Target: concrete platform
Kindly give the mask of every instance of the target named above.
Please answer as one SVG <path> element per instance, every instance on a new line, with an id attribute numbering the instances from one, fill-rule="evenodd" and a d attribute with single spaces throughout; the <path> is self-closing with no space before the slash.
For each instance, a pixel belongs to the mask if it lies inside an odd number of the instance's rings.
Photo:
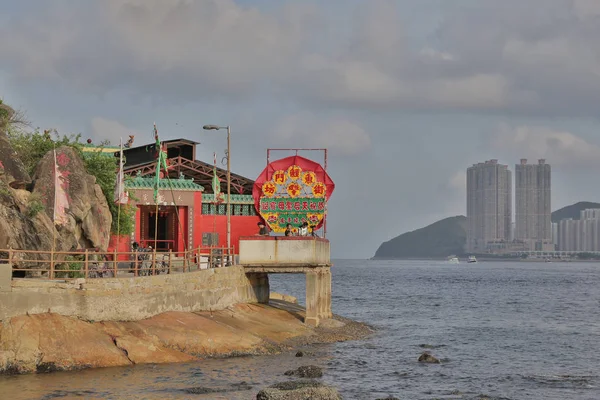
<path id="1" fill-rule="evenodd" d="M 301 273 L 306 275 L 306 310 L 305 323 L 314 326 L 318 326 L 321 320 L 331 318 L 331 274 L 330 245 L 328 240 L 314 237 L 284 237 L 262 236 L 240 237 L 239 258 L 239 264 L 244 267 L 246 274 Z"/>

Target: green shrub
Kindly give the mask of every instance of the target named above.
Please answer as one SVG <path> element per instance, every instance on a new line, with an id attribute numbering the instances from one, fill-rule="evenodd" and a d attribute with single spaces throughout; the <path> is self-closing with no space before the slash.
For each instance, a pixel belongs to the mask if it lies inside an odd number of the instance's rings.
<path id="1" fill-rule="evenodd" d="M 64 271 L 54 273 L 57 278 L 69 278 L 73 279 L 78 278 L 84 278 L 84 272 L 81 271 L 84 269 L 84 262 L 81 256 L 66 256 L 64 264 L 62 263 L 56 265 L 56 269 L 65 269 L 71 272 Z"/>
<path id="2" fill-rule="evenodd" d="M 37 214 L 45 209 L 45 208 L 43 204 L 37 196 L 31 195 L 29 199 L 26 215 L 30 218 L 34 218 Z"/>

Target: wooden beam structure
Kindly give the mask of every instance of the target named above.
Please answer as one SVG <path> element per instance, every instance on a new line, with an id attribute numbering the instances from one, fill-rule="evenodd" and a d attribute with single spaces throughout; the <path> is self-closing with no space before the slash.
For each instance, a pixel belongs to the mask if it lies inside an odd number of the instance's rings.
<path id="1" fill-rule="evenodd" d="M 182 174 L 189 178 L 193 179 L 195 183 L 204 187 L 206 193 L 213 193 L 212 189 L 213 165 L 197 160 L 192 160 L 179 156 L 166 159 L 169 165 L 169 177 L 176 180 Z M 231 179 L 232 193 L 243 194 L 251 194 L 254 183 L 254 181 L 237 174 L 231 173 Z M 136 165 L 126 166 L 124 172 L 126 175 L 133 176 L 137 175 L 146 176 L 155 174 L 157 164 L 153 161 Z M 217 175 L 221 182 L 221 191 L 226 193 L 226 177 L 227 171 L 217 167 Z"/>

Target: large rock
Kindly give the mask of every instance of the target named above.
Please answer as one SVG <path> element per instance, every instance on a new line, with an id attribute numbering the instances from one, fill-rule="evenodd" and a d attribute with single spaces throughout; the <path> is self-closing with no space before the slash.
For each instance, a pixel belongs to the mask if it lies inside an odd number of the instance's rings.
<path id="1" fill-rule="evenodd" d="M 440 364 L 440 360 L 433 356 L 429 353 L 428 352 L 424 352 L 419 356 L 418 361 L 418 362 L 422 363 L 439 364 Z"/>
<path id="2" fill-rule="evenodd" d="M 40 314 L 38 315 L 14 317 L 0 329 L 0 371 L 7 371 L 20 373 L 31 372 L 45 372 L 77 368 L 131 365 L 131 361 L 123 351 L 116 346 L 111 337 L 97 329 L 91 324 L 75 319 L 54 314 Z"/>
<path id="3" fill-rule="evenodd" d="M 341 400 L 342 398 L 336 389 L 315 381 L 307 380 L 309 381 L 294 381 L 278 383 L 260 391 L 255 398 L 258 400 Z"/>
<path id="4" fill-rule="evenodd" d="M 73 148 L 64 146 L 56 149 L 56 158 L 64 192 L 66 196 L 66 222 L 57 228 L 61 238 L 61 249 L 68 250 L 74 247 L 84 248 L 97 247 L 104 250 L 108 247 L 112 220 L 112 216 L 105 197 L 99 185 L 96 184 L 96 178 L 86 172 L 83 161 Z M 39 198 L 48 216 L 53 219 L 54 213 L 54 152 L 48 152 L 38 164 L 34 177 L 33 195 Z"/>
<path id="5" fill-rule="evenodd" d="M 75 370 L 90 367 L 104 367 L 135 364 L 189 362 L 201 358 L 273 353 L 287 348 L 286 342 L 291 336 L 309 342 L 315 339 L 315 329 L 307 326 L 299 319 L 291 315 L 289 311 L 258 304 L 239 304 L 223 310 L 192 313 L 184 312 L 168 312 L 140 321 L 117 321 L 89 322 L 52 313 L 19 316 L 0 322 L 0 374 L 35 372 L 55 370 Z M 241 385 L 237 390 L 247 390 L 249 385 Z"/>
<path id="6" fill-rule="evenodd" d="M 6 131 L 8 120 L 13 116 L 14 112 L 11 108 L 4 104 L 0 103 L 0 179 L 4 180 L 5 183 L 15 188 L 22 188 L 32 181 L 23 164 L 12 147 L 6 135 Z"/>

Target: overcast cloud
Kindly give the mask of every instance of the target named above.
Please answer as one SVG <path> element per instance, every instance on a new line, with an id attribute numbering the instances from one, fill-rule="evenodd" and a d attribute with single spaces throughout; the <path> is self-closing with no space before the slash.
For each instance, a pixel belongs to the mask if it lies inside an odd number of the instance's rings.
<path id="1" fill-rule="evenodd" d="M 236 172 L 254 178 L 264 168 L 267 147 L 328 147 L 330 172 L 337 185 L 330 207 L 329 231 L 335 257 L 370 257 L 380 243 L 396 235 L 465 211 L 464 172 L 469 165 L 492 157 L 512 166 L 521 158 L 545 158 L 554 167 L 553 209 L 580 200 L 600 200 L 600 190 L 593 184 L 600 161 L 600 138 L 597 106 L 600 102 L 600 2 L 595 0 L 366 0 L 300 1 L 196 0 L 112 0 L 94 1 L 54 0 L 24 0 L 17 2 L 1 1 L 0 36 L 11 39 L 0 42 L 0 95 L 10 103 L 25 110 L 36 126 L 53 127 L 65 132 L 79 132 L 98 141 L 136 134 L 136 144 L 150 142 L 152 124 L 155 120 L 164 138 L 185 137 L 201 141 L 200 156 L 210 159 L 213 151 L 223 151 L 224 137 L 199 129 L 205 122 L 232 125 L 232 165 Z"/>

